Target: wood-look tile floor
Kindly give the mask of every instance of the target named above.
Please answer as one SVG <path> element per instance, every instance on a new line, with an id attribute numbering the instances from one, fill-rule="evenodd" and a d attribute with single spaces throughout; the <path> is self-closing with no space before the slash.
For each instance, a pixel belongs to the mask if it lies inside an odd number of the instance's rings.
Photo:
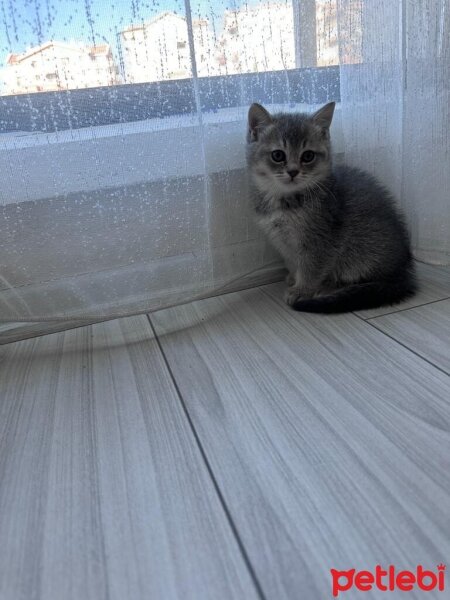
<path id="1" fill-rule="evenodd" d="M 386 310 L 334 316 L 307 315 L 291 311 L 282 302 L 280 283 L 198 302 L 153 314 L 106 322 L 0 346 L 0 600 L 166 600 L 186 598 L 198 600 L 267 599 L 310 600 L 332 598 L 330 569 L 372 569 L 378 564 L 413 570 L 419 563 L 434 570 L 440 562 L 450 565 L 450 269 L 427 268 L 421 294 L 413 302 Z M 380 592 L 346 592 L 340 598 L 380 598 Z M 423 598 L 419 593 L 390 592 L 388 598 Z M 428 598 L 446 597 L 436 592 L 424 594 Z"/>

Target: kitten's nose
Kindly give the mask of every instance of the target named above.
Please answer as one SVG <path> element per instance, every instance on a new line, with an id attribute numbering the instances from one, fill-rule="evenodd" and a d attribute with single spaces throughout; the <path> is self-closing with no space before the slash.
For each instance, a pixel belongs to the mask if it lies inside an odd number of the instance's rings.
<path id="1" fill-rule="evenodd" d="M 287 172 L 291 177 L 293 179 L 298 175 L 299 171 L 298 169 L 288 170 Z"/>

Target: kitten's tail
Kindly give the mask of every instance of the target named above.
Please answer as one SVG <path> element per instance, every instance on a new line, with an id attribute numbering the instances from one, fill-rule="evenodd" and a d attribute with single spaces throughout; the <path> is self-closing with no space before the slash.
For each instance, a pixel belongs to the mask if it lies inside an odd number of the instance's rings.
<path id="1" fill-rule="evenodd" d="M 295 310 L 307 312 L 322 313 L 340 313 L 360 310 L 395 304 L 402 301 L 416 293 L 417 286 L 414 274 L 410 272 L 405 272 L 398 278 L 350 285 L 337 290 L 329 295 L 318 296 L 310 299 L 300 299 L 291 307 Z"/>

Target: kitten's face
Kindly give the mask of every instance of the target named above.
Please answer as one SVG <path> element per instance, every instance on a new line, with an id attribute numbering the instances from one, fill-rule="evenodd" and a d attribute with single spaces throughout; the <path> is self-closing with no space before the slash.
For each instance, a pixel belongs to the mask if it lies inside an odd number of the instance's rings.
<path id="1" fill-rule="evenodd" d="M 330 103 L 311 116 L 299 114 L 284 114 L 270 115 L 261 105 L 253 104 L 249 111 L 248 149 L 247 156 L 250 169 L 254 182 L 260 191 L 276 197 L 286 196 L 307 190 L 313 190 L 330 172 L 331 164 L 329 130 L 334 109 L 334 103 Z"/>

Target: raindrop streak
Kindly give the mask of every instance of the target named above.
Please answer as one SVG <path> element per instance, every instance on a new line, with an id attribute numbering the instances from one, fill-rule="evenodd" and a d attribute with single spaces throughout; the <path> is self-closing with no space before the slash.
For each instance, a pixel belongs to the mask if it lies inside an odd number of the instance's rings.
<path id="1" fill-rule="evenodd" d="M 9 34 L 8 26 L 6 16 L 4 4 L 2 2 L 1 6 L 2 10 L 2 18 L 5 32 L 9 48 L 11 49 L 12 45 L 11 44 L 11 40 Z"/>
<path id="2" fill-rule="evenodd" d="M 41 21 L 39 10 L 39 5 L 37 0 L 35 0 L 35 14 L 36 32 L 38 43 L 40 46 L 42 44 L 43 40 L 43 35 Z"/>
<path id="3" fill-rule="evenodd" d="M 90 29 L 92 42 L 94 47 L 96 46 L 96 43 L 94 27 L 94 23 L 91 12 L 91 1 L 89 0 L 85 0 L 85 9 L 86 19 Z"/>

